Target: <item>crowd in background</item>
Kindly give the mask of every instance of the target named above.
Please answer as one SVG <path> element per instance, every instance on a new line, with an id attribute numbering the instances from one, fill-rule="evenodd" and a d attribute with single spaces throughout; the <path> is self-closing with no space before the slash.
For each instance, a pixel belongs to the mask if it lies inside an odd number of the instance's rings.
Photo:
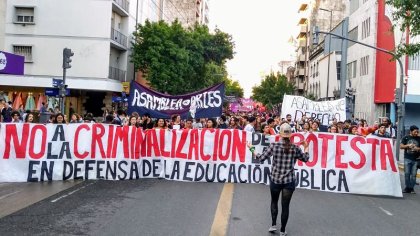
<path id="1" fill-rule="evenodd" d="M 173 115 L 171 119 L 153 118 L 148 114 L 139 114 L 135 112 L 129 115 L 124 110 L 110 111 L 106 108 L 101 118 L 94 117 L 92 113 L 87 113 L 83 116 L 76 113 L 70 103 L 69 114 L 70 119 L 65 115 L 61 113 L 59 107 L 47 109 L 47 104 L 43 103 L 39 113 L 34 113 L 30 111 L 18 110 L 13 110 L 11 104 L 1 101 L 0 105 L 1 113 L 1 122 L 23 123 L 33 123 L 36 119 L 39 123 L 54 123 L 58 124 L 71 123 L 94 123 L 98 122 L 126 126 L 133 126 L 140 127 L 144 129 L 183 129 L 206 128 L 237 129 L 261 133 L 268 135 L 276 135 L 282 123 L 289 123 L 294 132 L 325 132 L 346 134 L 366 136 L 372 133 L 380 137 L 391 138 L 396 138 L 396 127 L 385 117 L 371 125 L 367 124 L 366 120 L 356 118 L 352 120 L 338 121 L 334 119 L 327 125 L 322 125 L 318 119 L 303 116 L 297 120 L 292 120 L 292 116 L 288 113 L 285 119 L 276 114 L 266 113 L 226 113 L 217 118 L 181 119 L 181 115 Z M 48 117 L 41 122 L 39 118 L 43 114 L 48 114 Z"/>

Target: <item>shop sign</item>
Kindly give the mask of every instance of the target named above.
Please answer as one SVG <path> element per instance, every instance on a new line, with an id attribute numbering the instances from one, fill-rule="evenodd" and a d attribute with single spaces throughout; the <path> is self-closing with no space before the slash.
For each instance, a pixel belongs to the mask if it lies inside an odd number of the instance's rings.
<path id="1" fill-rule="evenodd" d="M 4 74 L 23 75 L 24 73 L 24 57 L 22 56 L 17 55 L 1 51 L 0 52 L 0 74 Z"/>
<path id="2" fill-rule="evenodd" d="M 59 89 L 57 88 L 46 88 L 45 91 L 45 95 L 50 96 L 59 96 Z M 70 89 L 66 89 L 66 96 L 69 96 L 70 94 Z"/>

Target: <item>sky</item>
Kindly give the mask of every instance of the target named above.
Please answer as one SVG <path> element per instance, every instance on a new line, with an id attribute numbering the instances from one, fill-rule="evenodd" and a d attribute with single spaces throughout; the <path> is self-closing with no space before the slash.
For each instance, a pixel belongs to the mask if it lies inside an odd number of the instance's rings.
<path id="1" fill-rule="evenodd" d="M 235 52 L 234 59 L 227 62 L 227 69 L 231 79 L 238 80 L 241 86 L 244 90 L 244 97 L 251 97 L 252 86 L 259 85 L 264 75 L 271 71 L 277 71 L 281 69 L 277 64 L 281 61 L 294 60 L 295 54 L 293 46 L 288 42 L 291 36 L 296 38 L 298 30 L 298 21 L 300 17 L 298 11 L 299 6 L 302 1 L 298 0 L 209 0 L 209 6 L 210 10 L 209 14 L 210 22 L 209 26 L 212 30 L 216 27 L 232 36 L 235 44 Z"/>

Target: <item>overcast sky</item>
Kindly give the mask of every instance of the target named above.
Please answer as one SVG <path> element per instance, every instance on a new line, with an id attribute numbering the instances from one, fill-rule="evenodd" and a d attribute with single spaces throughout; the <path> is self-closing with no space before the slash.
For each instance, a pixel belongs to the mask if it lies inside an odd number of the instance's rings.
<path id="1" fill-rule="evenodd" d="M 251 95 L 252 87 L 259 84 L 263 75 L 268 73 L 272 70 L 277 72 L 280 68 L 277 63 L 283 60 L 291 60 L 294 55 L 294 49 L 288 41 L 292 35 L 296 38 L 298 30 L 298 20 L 299 18 L 298 9 L 302 0 L 210 0 L 210 29 L 216 26 L 223 31 L 232 35 L 235 45 L 235 52 L 234 59 L 228 62 L 227 66 L 229 74 L 234 80 L 238 80 L 245 92 L 245 98 Z"/>

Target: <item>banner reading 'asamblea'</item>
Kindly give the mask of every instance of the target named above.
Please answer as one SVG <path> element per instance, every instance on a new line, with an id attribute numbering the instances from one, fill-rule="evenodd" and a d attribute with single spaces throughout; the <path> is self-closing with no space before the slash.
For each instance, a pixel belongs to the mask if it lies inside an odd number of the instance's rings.
<path id="1" fill-rule="evenodd" d="M 173 115 L 178 114 L 184 119 L 189 117 L 196 118 L 218 117 L 222 114 L 223 100 L 225 89 L 224 84 L 219 84 L 197 92 L 184 95 L 172 96 L 154 91 L 132 80 L 130 87 L 130 95 L 128 103 L 128 113 L 138 112 L 140 114 L 148 113 L 154 118 L 162 118 L 169 119 Z"/>
<path id="2" fill-rule="evenodd" d="M 345 98 L 340 99 L 331 101 L 321 101 L 319 102 L 313 101 L 301 96 L 284 95 L 282 106 L 282 118 L 285 118 L 288 113 L 292 116 L 292 120 L 300 120 L 304 115 L 308 118 L 317 119 L 321 122 L 321 125 L 328 126 L 330 121 L 335 118 L 339 121 L 346 121 L 346 105 Z"/>
<path id="3" fill-rule="evenodd" d="M 261 153 L 271 142 L 278 141 L 278 136 L 264 136 L 258 133 L 252 133 L 241 130 L 213 129 L 169 130 L 160 129 L 144 130 L 131 126 L 120 126 L 101 124 L 71 124 L 67 125 L 43 124 L 0 124 L 0 182 L 14 182 L 80 179 L 96 179 L 119 180 L 150 178 L 164 178 L 169 180 L 203 182 L 257 183 L 268 184 L 271 164 L 271 159 L 261 163 L 253 158 L 247 147 L 248 142 L 254 144 L 257 153 Z M 291 138 L 291 142 L 298 143 L 305 139 L 310 143 L 310 158 L 307 164 L 299 161 L 295 167 L 297 188 L 343 193 L 402 196 L 399 175 L 390 139 L 384 139 L 374 136 L 365 137 L 327 133 L 294 133 Z"/>

